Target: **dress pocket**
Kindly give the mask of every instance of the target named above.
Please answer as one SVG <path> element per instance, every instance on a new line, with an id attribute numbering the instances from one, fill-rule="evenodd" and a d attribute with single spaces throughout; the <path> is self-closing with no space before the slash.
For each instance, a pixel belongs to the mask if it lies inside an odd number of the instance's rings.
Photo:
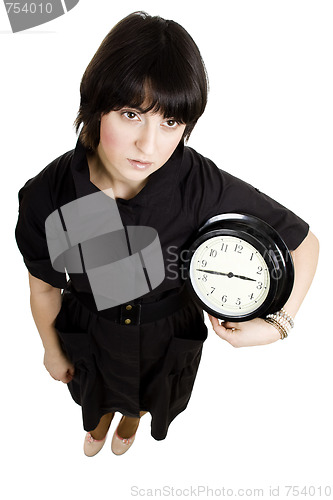
<path id="1" fill-rule="evenodd" d="M 182 310 L 175 327 L 170 347 L 170 373 L 181 373 L 185 368 L 189 372 L 191 372 L 191 367 L 199 364 L 203 344 L 207 337 L 207 328 L 204 322 L 203 312 L 195 304 L 191 303 Z"/>
<path id="2" fill-rule="evenodd" d="M 172 420 L 175 416 L 186 408 L 190 399 L 202 354 L 203 340 L 194 340 L 182 339 L 174 337 L 171 343 L 169 354 L 169 372 L 167 377 L 169 390 L 169 399 L 170 419 Z"/>
<path id="3" fill-rule="evenodd" d="M 179 374 L 185 372 L 184 374 L 189 375 L 195 372 L 196 373 L 197 369 L 201 356 L 204 339 L 200 340 L 185 339 L 176 337 L 173 337 L 170 348 L 170 374 Z"/>
<path id="4" fill-rule="evenodd" d="M 187 308 L 183 312 L 183 316 L 176 328 L 169 347 L 167 365 L 167 375 L 169 391 L 169 398 L 170 418 L 173 419 L 177 414 L 185 409 L 189 401 L 196 377 L 201 358 L 203 345 L 207 337 L 207 328 L 204 323 L 202 314 L 198 311 L 192 308 Z"/>
<path id="5" fill-rule="evenodd" d="M 63 297 L 61 308 L 55 320 L 55 326 L 63 349 L 69 360 L 75 365 L 86 365 L 89 363 L 90 355 L 90 335 L 88 329 L 84 329 L 80 323 L 80 312 L 75 299 L 71 297 L 66 293 Z"/>

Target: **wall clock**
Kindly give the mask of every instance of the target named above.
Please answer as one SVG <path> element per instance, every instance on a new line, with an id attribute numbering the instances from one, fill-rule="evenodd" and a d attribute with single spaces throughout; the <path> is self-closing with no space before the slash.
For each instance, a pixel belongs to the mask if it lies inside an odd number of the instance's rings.
<path id="1" fill-rule="evenodd" d="M 186 285 L 189 289 L 191 294 L 201 307 L 210 314 L 223 320 L 238 322 L 250 320 L 257 317 L 263 317 L 282 308 L 287 300 L 292 290 L 294 279 L 294 269 L 292 257 L 286 245 L 275 229 L 257 217 L 245 214 L 228 213 L 215 216 L 209 219 L 198 231 L 188 244 L 188 257 L 185 272 Z"/>

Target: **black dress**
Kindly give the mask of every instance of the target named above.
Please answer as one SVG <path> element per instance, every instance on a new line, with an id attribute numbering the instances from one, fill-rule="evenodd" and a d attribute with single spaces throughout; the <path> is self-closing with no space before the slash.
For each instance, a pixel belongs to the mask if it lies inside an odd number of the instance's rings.
<path id="1" fill-rule="evenodd" d="M 76 148 L 55 160 L 24 185 L 19 192 L 19 215 L 15 233 L 17 243 L 29 272 L 34 276 L 56 287 L 63 289 L 62 306 L 55 323 L 64 351 L 75 366 L 74 379 L 67 385 L 72 397 L 82 408 L 84 430 L 89 431 L 97 426 L 102 415 L 116 410 L 128 416 L 138 417 L 141 409 L 150 412 L 152 417 L 151 434 L 157 441 L 165 438 L 171 421 L 186 408 L 190 398 L 207 332 L 202 311 L 192 300 L 179 301 L 179 309 L 163 318 L 138 324 L 122 324 L 90 305 L 92 293 L 86 273 L 69 273 L 70 282 L 65 273 L 53 269 L 49 255 L 45 233 L 45 220 L 56 209 L 73 200 L 100 191 L 90 180 L 85 150 L 79 139 Z M 154 228 L 158 233 L 164 258 L 165 278 L 158 287 L 136 300 L 132 304 L 151 304 L 173 296 L 177 298 L 183 287 L 183 272 L 186 256 L 186 245 L 198 228 L 209 218 L 219 213 L 244 212 L 263 219 L 278 231 L 291 251 L 296 249 L 308 233 L 308 225 L 293 213 L 252 186 L 217 168 L 213 163 L 190 148 L 180 144 L 166 164 L 151 175 L 145 187 L 132 199 L 116 199 L 123 226 L 143 225 Z"/>

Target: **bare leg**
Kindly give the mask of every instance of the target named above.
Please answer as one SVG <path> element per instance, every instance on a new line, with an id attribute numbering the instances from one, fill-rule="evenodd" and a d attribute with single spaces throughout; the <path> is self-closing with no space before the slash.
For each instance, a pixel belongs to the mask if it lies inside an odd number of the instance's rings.
<path id="1" fill-rule="evenodd" d="M 114 413 L 109 413 L 102 416 L 98 425 L 93 431 L 90 431 L 91 436 L 96 440 L 100 440 L 104 439 L 109 428 L 114 415 Z"/>
<path id="2" fill-rule="evenodd" d="M 124 416 L 123 417 L 117 431 L 119 436 L 125 439 L 129 438 L 134 435 L 138 427 L 140 420 L 141 417 L 146 413 L 148 412 L 144 411 L 141 411 L 140 414 L 140 418 L 136 418 Z"/>

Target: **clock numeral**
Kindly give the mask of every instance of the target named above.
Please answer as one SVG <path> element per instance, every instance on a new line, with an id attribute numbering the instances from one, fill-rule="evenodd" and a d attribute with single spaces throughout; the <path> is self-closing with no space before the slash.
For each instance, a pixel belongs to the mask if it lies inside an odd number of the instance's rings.
<path id="1" fill-rule="evenodd" d="M 250 300 L 253 300 L 254 296 L 254 295 L 252 292 L 249 296 Z"/>
<path id="2" fill-rule="evenodd" d="M 227 295 L 223 295 L 222 298 L 222 303 L 226 303 L 227 301 Z"/>
<path id="3" fill-rule="evenodd" d="M 211 294 L 215 291 L 215 287 L 211 287 L 212 291 L 211 290 Z"/>
<path id="4" fill-rule="evenodd" d="M 207 274 L 204 274 L 202 277 L 202 281 L 205 282 L 207 282 Z"/>
<path id="5" fill-rule="evenodd" d="M 217 250 L 213 249 L 211 249 L 210 252 L 209 256 L 214 257 L 218 256 L 217 255 Z"/>
<path id="6" fill-rule="evenodd" d="M 202 267 L 206 267 L 207 263 L 207 261 L 206 260 L 202 260 L 201 263 Z"/>
<path id="7" fill-rule="evenodd" d="M 227 252 L 228 246 L 228 244 L 224 243 L 222 243 L 221 247 L 221 251 L 226 252 Z"/>
<path id="8" fill-rule="evenodd" d="M 258 266 L 258 269 L 257 274 L 261 274 L 263 270 L 264 269 L 260 266 Z"/>
<path id="9" fill-rule="evenodd" d="M 252 261 L 254 253 L 251 253 L 250 261 Z"/>
<path id="10" fill-rule="evenodd" d="M 234 251 L 237 253 L 242 253 L 243 247 L 242 245 L 238 244 L 236 244 Z"/>
<path id="11" fill-rule="evenodd" d="M 262 282 L 258 282 L 258 284 L 256 288 L 260 290 L 261 288 L 262 290 L 263 283 Z"/>
<path id="12" fill-rule="evenodd" d="M 237 298 L 236 303 L 237 306 L 240 306 L 241 304 L 241 299 L 239 298 Z"/>

